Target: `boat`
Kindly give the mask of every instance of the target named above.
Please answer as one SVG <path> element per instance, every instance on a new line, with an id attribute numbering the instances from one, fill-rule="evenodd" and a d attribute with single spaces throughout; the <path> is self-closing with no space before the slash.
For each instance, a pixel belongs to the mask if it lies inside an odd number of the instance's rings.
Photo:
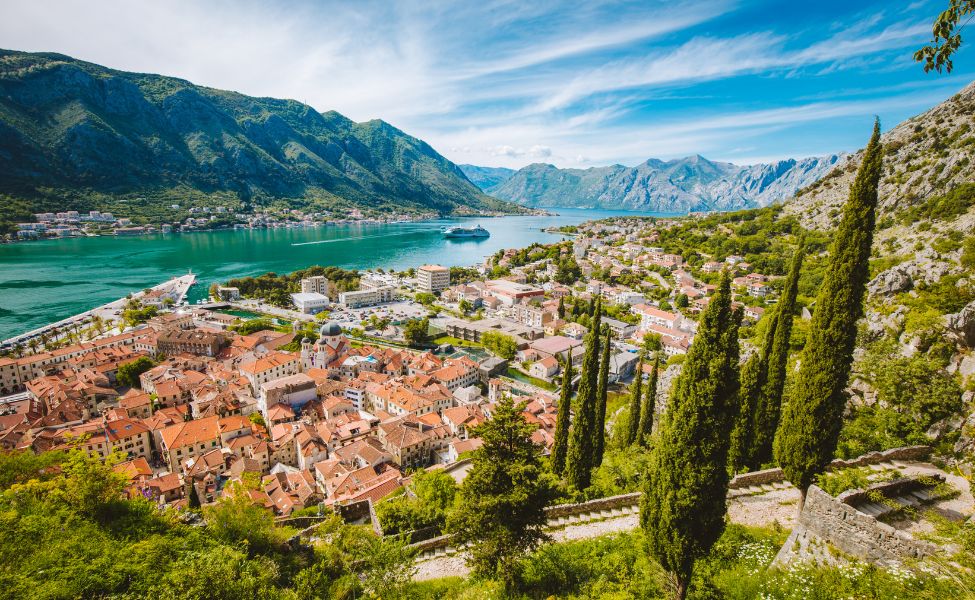
<path id="1" fill-rule="evenodd" d="M 443 234 L 445 238 L 485 238 L 490 237 L 490 233 L 479 225 L 472 227 L 454 226 L 443 229 Z"/>

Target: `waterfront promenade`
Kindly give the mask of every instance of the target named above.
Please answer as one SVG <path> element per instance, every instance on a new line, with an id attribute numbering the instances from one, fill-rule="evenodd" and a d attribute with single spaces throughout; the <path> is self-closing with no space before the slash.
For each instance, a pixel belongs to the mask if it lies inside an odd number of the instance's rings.
<path id="1" fill-rule="evenodd" d="M 130 298 L 123 296 L 122 298 L 56 322 L 50 323 L 41 327 L 4 340 L 0 343 L 0 347 L 5 348 L 11 347 L 17 344 L 27 344 L 30 339 L 38 337 L 47 332 L 54 330 L 65 331 L 75 325 L 81 325 L 96 316 L 100 317 L 103 321 L 119 321 L 121 312 Z M 184 301 L 191 286 L 195 284 L 197 277 L 193 274 L 188 274 L 167 280 L 149 289 L 162 292 L 173 299 L 177 305 Z M 145 294 L 145 290 L 140 290 L 131 294 L 131 298 L 137 300 Z"/>

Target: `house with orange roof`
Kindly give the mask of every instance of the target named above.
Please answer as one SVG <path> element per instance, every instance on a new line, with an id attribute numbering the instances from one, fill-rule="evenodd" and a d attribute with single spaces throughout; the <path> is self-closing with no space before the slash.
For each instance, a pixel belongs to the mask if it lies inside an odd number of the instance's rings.
<path id="1" fill-rule="evenodd" d="M 300 373 L 301 367 L 300 356 L 284 352 L 273 351 L 257 359 L 241 364 L 238 369 L 247 379 L 255 395 L 258 394 L 262 385 L 275 379 Z"/>

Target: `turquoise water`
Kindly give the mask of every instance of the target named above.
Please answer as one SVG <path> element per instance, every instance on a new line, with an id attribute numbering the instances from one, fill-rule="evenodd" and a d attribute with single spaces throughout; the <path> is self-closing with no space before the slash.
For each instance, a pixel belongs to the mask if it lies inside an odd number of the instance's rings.
<path id="1" fill-rule="evenodd" d="M 221 231 L 129 237 L 76 238 L 0 245 L 0 340 L 84 311 L 192 270 L 199 277 L 189 296 L 191 301 L 204 297 L 210 284 L 241 276 L 255 276 L 269 271 L 284 273 L 317 264 L 359 269 L 378 268 L 401 270 L 423 264 L 472 265 L 500 249 L 558 241 L 562 236 L 541 232 L 543 228 L 575 224 L 588 220 L 635 213 L 557 208 L 559 215 L 428 221 L 419 223 L 346 225 L 301 229 L 226 230 Z M 492 233 L 489 239 L 443 239 L 440 229 L 446 225 L 479 223 Z"/>

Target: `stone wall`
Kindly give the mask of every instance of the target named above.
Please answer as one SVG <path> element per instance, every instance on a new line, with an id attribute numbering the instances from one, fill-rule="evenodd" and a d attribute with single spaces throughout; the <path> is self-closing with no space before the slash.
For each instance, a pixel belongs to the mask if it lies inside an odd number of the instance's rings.
<path id="1" fill-rule="evenodd" d="M 813 484 L 808 491 L 806 501 L 799 518 L 800 525 L 843 552 L 858 559 L 883 564 L 895 564 L 906 558 L 919 558 L 934 554 L 938 551 L 934 545 L 913 538 L 833 497 Z"/>
<path id="2" fill-rule="evenodd" d="M 904 461 L 918 461 L 926 458 L 934 451 L 930 446 L 920 445 L 892 449 L 884 451 L 871 452 L 850 460 L 835 459 L 829 464 L 828 470 L 839 470 L 883 463 L 895 460 Z M 741 474 L 734 477 L 729 484 L 729 489 L 737 489 L 760 485 L 770 484 L 785 481 L 784 475 L 781 469 L 774 468 L 761 471 Z"/>
<path id="3" fill-rule="evenodd" d="M 578 515 L 639 505 L 641 494 L 639 491 L 634 493 L 596 499 L 581 503 L 557 505 L 545 508 L 545 514 L 548 519 Z"/>

